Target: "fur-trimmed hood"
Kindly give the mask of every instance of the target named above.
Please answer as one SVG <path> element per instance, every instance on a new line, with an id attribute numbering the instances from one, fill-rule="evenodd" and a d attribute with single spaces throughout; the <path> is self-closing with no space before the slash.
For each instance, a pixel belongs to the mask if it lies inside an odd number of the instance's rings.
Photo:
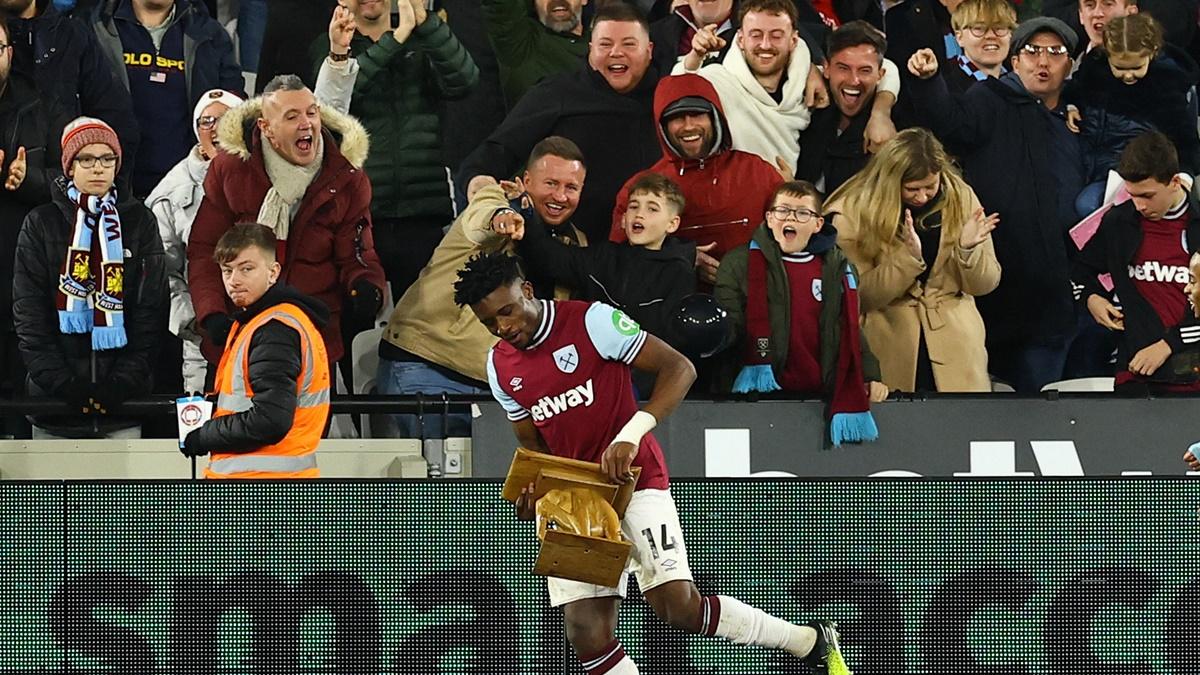
<path id="1" fill-rule="evenodd" d="M 227 112 L 221 119 L 218 126 L 217 135 L 223 150 L 247 162 L 252 156 L 253 140 L 257 131 L 256 120 L 261 116 L 262 96 L 251 99 Z M 339 151 L 351 165 L 358 169 L 362 168 L 369 152 L 369 135 L 361 123 L 355 118 L 327 106 L 321 106 L 320 111 L 322 131 L 326 141 L 331 139 L 337 143 Z"/>

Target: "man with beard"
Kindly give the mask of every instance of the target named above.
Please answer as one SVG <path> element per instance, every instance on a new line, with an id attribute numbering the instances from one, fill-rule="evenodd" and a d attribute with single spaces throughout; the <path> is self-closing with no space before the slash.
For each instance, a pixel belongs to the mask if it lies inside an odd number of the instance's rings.
<path id="1" fill-rule="evenodd" d="M 687 201 L 675 236 L 696 243 L 706 255 L 698 259 L 698 272 L 703 282 L 714 284 L 719 261 L 725 252 L 746 243 L 760 222 L 768 200 L 783 178 L 775 168 L 756 155 L 734 149 L 733 134 L 725 118 L 721 101 L 711 83 L 695 73 L 666 77 L 660 82 L 655 95 L 655 116 L 659 121 L 662 158 L 647 170 L 630 178 L 619 193 L 612 220 L 611 240 L 618 242 L 626 240 L 623 226 L 630 188 L 648 172 L 668 176 L 678 185 Z"/>
<path id="2" fill-rule="evenodd" d="M 528 90 L 546 77 L 575 70 L 588 53 L 589 38 L 582 23 L 583 7 L 588 0 L 533 0 L 536 17 L 529 15 L 527 0 L 480 0 L 485 28 L 493 48 L 499 68 L 501 84 L 507 108 L 511 110 Z"/>
<path id="3" fill-rule="evenodd" d="M 174 165 L 188 154 L 194 142 L 192 111 L 206 91 L 214 89 L 240 91 L 244 84 L 229 35 L 198 0 L 107 0 L 96 8 L 91 21 L 99 41 L 108 56 L 116 80 L 129 91 L 142 135 L 132 175 L 133 194 L 143 200 Z"/>
<path id="4" fill-rule="evenodd" d="M 376 247 L 394 296 L 401 296 L 417 277 L 442 238 L 443 228 L 455 217 L 451 191 L 442 157 L 442 133 L 439 109 L 445 101 L 463 98 L 478 83 L 479 71 L 468 52 L 438 15 L 425 10 L 424 0 L 347 0 L 346 8 L 335 8 L 334 27 L 340 12 L 351 12 L 355 23 L 345 31 L 331 30 L 331 37 L 318 39 L 311 50 L 314 63 L 355 60 L 358 69 L 348 111 L 365 125 L 373 146 L 364 166 L 372 187 L 372 222 Z M 395 22 L 390 10 L 397 9 Z"/>
<path id="5" fill-rule="evenodd" d="M 855 21 L 843 25 L 829 35 L 827 44 L 829 54 L 824 76 L 828 81 L 834 106 L 815 111 L 810 126 L 800 135 L 800 152 L 795 177 L 812 183 L 826 194 L 830 194 L 866 165 L 868 158 L 864 136 L 879 83 L 885 71 L 884 60 L 887 44 L 883 36 L 873 26 L 862 21 Z"/>
<path id="6" fill-rule="evenodd" d="M 987 212 L 999 212 L 1001 225 L 993 234 L 996 256 L 1004 271 L 998 288 L 976 302 L 985 323 L 990 371 L 1022 393 L 1037 393 L 1043 385 L 1061 378 L 1078 323 L 1074 310 L 1065 238 L 1066 229 L 1076 221 L 1074 202 L 1085 180 L 1078 138 L 1068 130 L 1061 96 L 1077 37 L 1062 21 L 1042 16 L 1022 23 L 1013 34 L 1010 73 L 978 83 L 960 97 L 952 97 L 938 71 L 938 59 L 930 49 L 919 50 L 907 64 L 914 77 L 912 88 L 920 122 L 930 127 L 962 161 L 965 175 Z"/>
<path id="7" fill-rule="evenodd" d="M 85 25 L 59 12 L 50 0 L 0 0 L 0 10 L 7 18 L 13 70 L 29 77 L 35 82 L 38 94 L 57 105 L 68 119 L 81 115 L 103 119 L 114 129 L 121 141 L 126 159 L 123 163 L 122 178 L 131 172 L 140 134 L 129 93 L 114 80 L 112 71 L 92 30 Z"/>
<path id="8" fill-rule="evenodd" d="M 658 158 L 657 125 L 652 114 L 653 92 L 659 78 L 650 61 L 652 48 L 646 20 L 635 8 L 620 1 L 600 7 L 593 20 L 588 62 L 576 71 L 549 78 L 535 86 L 508 115 L 503 123 L 461 164 L 457 184 L 468 200 L 478 187 L 515 174 L 535 144 L 550 135 L 564 136 L 574 142 L 588 159 L 590 177 L 581 196 L 576 222 L 590 239 L 607 239 L 616 194 L 627 177 L 651 165 Z"/>
<path id="9" fill-rule="evenodd" d="M 51 201 L 50 189 L 59 161 L 58 133 L 69 120 L 48 100 L 38 96 L 34 83 L 21 73 L 12 70 L 13 48 L 6 20 L 0 16 L 0 80 L 0 184 L 0 222 L 10 225 L 0 229 L 0 315 L 0 395 L 11 398 L 25 391 L 25 370 L 18 351 L 12 316 L 13 267 L 19 226 L 32 208 Z M 7 433 L 14 433 L 23 425 L 19 416 L 11 419 Z"/>
<path id="10" fill-rule="evenodd" d="M 725 41 L 717 37 L 710 26 L 696 34 L 689 54 L 672 73 L 697 72 L 712 83 L 721 99 L 732 130 L 735 134 L 735 148 L 756 154 L 776 166 L 790 165 L 800 153 L 799 133 L 809 126 L 812 109 L 805 103 L 804 90 L 812 65 L 809 50 L 799 38 L 795 5 L 789 0 L 748 0 L 740 6 L 736 49 L 731 49 L 721 62 L 701 67 L 705 54 L 725 47 Z M 881 89 L 888 95 L 875 97 L 866 135 L 875 144 L 881 144 L 895 134 L 890 118 L 890 109 L 899 91 L 899 78 L 886 62 Z"/>
<path id="11" fill-rule="evenodd" d="M 370 212 L 370 183 L 361 168 L 368 151 L 368 136 L 358 120 L 328 108 L 320 108 L 313 94 L 296 75 L 284 75 L 269 82 L 262 95 L 226 112 L 217 130 L 223 152 L 213 159 L 204 183 L 205 193 L 188 241 L 188 280 L 197 322 L 209 339 L 200 345 L 209 361 L 216 364 L 234 321 L 213 251 L 222 235 L 237 223 L 256 222 L 270 227 L 276 236 L 281 270 L 280 280 L 328 305 L 332 317 L 320 330 L 332 362 L 343 357 L 342 321 L 352 326 L 369 325 L 381 307 L 384 275 L 373 246 Z"/>

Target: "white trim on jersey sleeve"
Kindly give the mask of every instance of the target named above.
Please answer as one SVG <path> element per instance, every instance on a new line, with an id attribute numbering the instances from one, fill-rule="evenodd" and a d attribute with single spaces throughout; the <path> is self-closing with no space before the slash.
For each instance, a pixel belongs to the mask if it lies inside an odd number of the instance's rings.
<path id="1" fill-rule="evenodd" d="M 585 316 L 585 325 L 589 338 L 599 354 L 605 359 L 630 364 L 635 360 L 646 340 L 647 333 L 632 319 L 622 311 L 602 302 L 595 302 L 588 309 Z"/>
<path id="2" fill-rule="evenodd" d="M 502 406 L 505 410 L 509 420 L 515 422 L 529 417 L 530 413 L 519 404 L 508 394 L 500 386 L 497 373 L 494 364 L 494 348 L 488 351 L 486 367 L 489 385 L 493 396 Z"/>

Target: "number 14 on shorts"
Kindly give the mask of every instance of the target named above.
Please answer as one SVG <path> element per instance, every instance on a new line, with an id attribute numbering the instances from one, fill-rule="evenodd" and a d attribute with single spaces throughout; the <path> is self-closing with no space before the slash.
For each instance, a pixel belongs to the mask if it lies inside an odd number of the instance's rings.
<path id="1" fill-rule="evenodd" d="M 668 551 L 676 548 L 676 539 L 668 533 L 667 524 L 664 523 L 660 525 L 662 548 L 663 551 Z M 642 530 L 642 534 L 648 542 L 653 558 L 656 560 L 660 558 L 660 553 L 654 535 L 653 528 L 646 528 Z"/>

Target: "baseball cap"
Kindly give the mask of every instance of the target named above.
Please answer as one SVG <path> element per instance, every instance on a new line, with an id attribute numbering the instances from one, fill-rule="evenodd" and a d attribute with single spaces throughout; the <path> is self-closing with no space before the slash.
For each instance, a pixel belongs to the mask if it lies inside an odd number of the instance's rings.
<path id="1" fill-rule="evenodd" d="M 1015 54 L 1025 46 L 1037 33 L 1048 32 L 1056 34 L 1068 49 L 1070 53 L 1074 53 L 1078 42 L 1078 36 L 1069 26 L 1059 19 L 1051 17 L 1035 17 L 1019 24 L 1013 33 L 1010 51 L 1010 55 Z"/>

